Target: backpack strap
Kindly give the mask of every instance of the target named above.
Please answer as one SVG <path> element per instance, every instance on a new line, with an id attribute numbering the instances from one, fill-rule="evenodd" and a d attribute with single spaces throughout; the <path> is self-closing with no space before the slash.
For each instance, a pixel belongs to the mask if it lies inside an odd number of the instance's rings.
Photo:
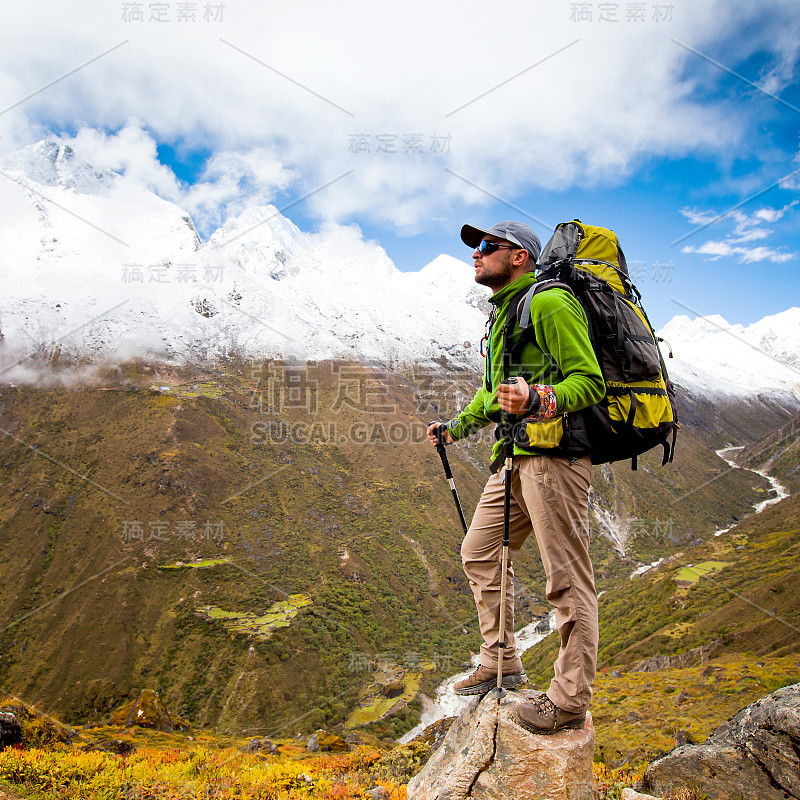
<path id="1" fill-rule="evenodd" d="M 543 281 L 538 281 L 531 286 L 525 293 L 521 300 L 517 302 L 516 311 L 517 320 L 523 331 L 532 328 L 531 307 L 534 296 L 540 292 L 555 288 L 560 288 L 565 290 L 574 296 L 574 290 L 566 283 L 554 278 L 550 278 Z"/>
<path id="2" fill-rule="evenodd" d="M 503 340 L 503 380 L 509 377 L 512 365 L 526 339 L 526 332 L 524 328 L 521 335 L 516 342 L 512 342 L 512 336 L 515 325 L 520 321 L 519 308 L 532 290 L 537 284 L 522 290 L 512 297 L 508 305 L 505 322 L 502 330 Z"/>
<path id="3" fill-rule="evenodd" d="M 504 330 L 506 345 L 510 342 L 511 333 L 515 321 L 521 329 L 521 334 L 518 340 L 510 345 L 506 357 L 506 369 L 521 355 L 521 351 L 525 344 L 530 341 L 537 344 L 531 318 L 531 306 L 535 295 L 543 291 L 556 288 L 564 289 L 574 296 L 575 294 L 573 290 L 567 283 L 548 276 L 545 280 L 539 280 L 528 288 L 514 297 L 509 305 L 506 326 Z"/>
<path id="4" fill-rule="evenodd" d="M 508 305 L 505 322 L 502 329 L 503 343 L 503 363 L 502 380 L 507 379 L 510 375 L 512 365 L 520 362 L 521 351 L 528 341 L 536 342 L 530 315 L 530 308 L 533 297 L 538 292 L 551 288 L 562 288 L 574 294 L 571 288 L 565 283 L 555 280 L 538 281 L 522 290 L 512 297 Z M 496 438 L 507 440 L 514 437 L 511 426 L 506 426 L 500 420 L 495 432 Z M 501 453 L 490 466 L 491 473 L 497 472 L 505 457 L 505 452 Z M 513 332 L 516 325 L 520 325 L 521 333 L 513 342 Z"/>

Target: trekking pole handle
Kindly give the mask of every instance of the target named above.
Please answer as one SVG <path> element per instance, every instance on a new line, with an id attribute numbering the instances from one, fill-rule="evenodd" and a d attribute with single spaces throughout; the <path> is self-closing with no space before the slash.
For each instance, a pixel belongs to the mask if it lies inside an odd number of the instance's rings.
<path id="1" fill-rule="evenodd" d="M 453 497 L 464 534 L 466 535 L 468 528 L 451 470 L 445 448 L 446 443 L 444 437 L 447 427 L 446 423 L 440 423 L 435 430 L 437 442 L 436 447 L 438 453 Z M 431 425 L 437 424 L 433 421 Z"/>
<path id="2" fill-rule="evenodd" d="M 513 432 L 514 414 L 510 412 L 503 412 L 502 417 L 504 427 L 505 438 L 504 513 L 503 537 L 502 542 L 505 555 L 510 542 L 510 512 L 511 490 L 511 479 L 513 468 L 514 446 Z M 502 383 L 512 385 L 517 383 L 517 378 L 506 378 Z"/>
<path id="3" fill-rule="evenodd" d="M 502 421 L 505 428 L 505 453 L 507 465 L 510 469 L 510 464 L 508 464 L 508 460 L 513 457 L 513 439 L 512 430 L 514 422 L 514 413 L 504 411 L 502 414 Z M 500 383 L 507 385 L 513 385 L 517 383 L 517 377 L 503 379 Z"/>
<path id="4" fill-rule="evenodd" d="M 437 441 L 436 448 L 442 462 L 443 468 L 447 479 L 451 480 L 453 476 L 445 450 L 446 444 L 444 436 L 448 426 L 444 423 L 440 423 L 435 431 Z M 435 425 L 435 422 L 430 423 Z"/>

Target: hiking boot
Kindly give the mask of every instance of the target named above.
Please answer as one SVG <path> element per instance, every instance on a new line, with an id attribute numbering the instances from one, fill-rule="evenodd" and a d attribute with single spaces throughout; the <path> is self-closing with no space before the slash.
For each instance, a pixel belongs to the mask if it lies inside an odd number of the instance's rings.
<path id="1" fill-rule="evenodd" d="M 586 719 L 586 712 L 573 713 L 562 710 L 553 703 L 546 694 L 542 694 L 531 702 L 517 704 L 514 709 L 514 719 L 516 723 L 529 732 L 535 734 L 550 734 L 567 729 L 582 729 Z"/>
<path id="2" fill-rule="evenodd" d="M 455 684 L 453 688 L 456 695 L 478 695 L 485 694 L 497 686 L 497 669 L 480 665 L 469 677 Z M 515 672 L 506 675 L 505 669 L 502 679 L 502 687 L 508 689 L 517 688 L 527 683 L 528 679 L 522 667 L 518 665 Z"/>

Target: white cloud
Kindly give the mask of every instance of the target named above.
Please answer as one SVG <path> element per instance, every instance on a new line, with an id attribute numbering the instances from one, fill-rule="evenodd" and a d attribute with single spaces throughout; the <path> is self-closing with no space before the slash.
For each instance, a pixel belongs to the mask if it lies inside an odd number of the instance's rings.
<path id="1" fill-rule="evenodd" d="M 507 198 L 536 187 L 562 191 L 572 185 L 624 182 L 643 158 L 697 153 L 736 153 L 750 121 L 721 104 L 693 99 L 696 57 L 674 43 L 673 38 L 699 48 L 731 39 L 737 30 L 754 28 L 765 38 L 772 30 L 784 49 L 774 68 L 775 80 L 784 80 L 798 21 L 794 0 L 765 0 L 757 5 L 741 0 L 699 0 L 674 6 L 671 22 L 626 22 L 623 8 L 618 23 L 575 23 L 567 0 L 544 4 L 517 0 L 504 4 L 499 24 L 486 24 L 485 6 L 475 2 L 377 4 L 361 0 L 337 4 L 262 4 L 252 0 L 226 0 L 223 23 L 203 22 L 200 3 L 197 22 L 176 22 L 177 4 L 168 2 L 170 23 L 145 21 L 123 22 L 121 4 L 87 0 L 78 6 L 54 0 L 38 0 L 35 13 L 22 2 L 4 11 L 7 41 L 0 56 L 0 90 L 8 106 L 127 39 L 127 43 L 0 117 L 0 147 L 24 144 L 43 129 L 72 131 L 81 126 L 118 130 L 132 118 L 140 121 L 120 136 L 78 135 L 109 158 L 127 158 L 127 168 L 169 198 L 182 198 L 209 227 L 234 208 L 237 195 L 262 203 L 289 186 L 300 196 L 353 171 L 307 201 L 307 211 L 323 220 L 346 221 L 358 215 L 406 230 L 428 224 L 454 203 L 487 201 L 486 191 Z M 152 160 L 152 148 L 141 127 L 161 141 L 178 141 L 217 152 L 198 188 L 188 194 Z M 353 135 L 364 134 L 371 151 L 352 152 Z M 419 135 L 423 150 L 406 152 L 407 135 Z M 434 137 L 448 137 L 447 152 L 433 152 Z M 747 57 L 749 44 L 737 38 L 737 58 Z M 483 193 L 451 174 L 447 168 L 481 186 Z M 375 152 L 389 140 L 396 152 Z"/>
<path id="2" fill-rule="evenodd" d="M 95 168 L 122 173 L 132 184 L 149 190 L 189 211 L 202 234 L 208 235 L 229 216 L 239 214 L 250 206 L 270 203 L 277 191 L 285 189 L 296 177 L 294 172 L 283 167 L 273 152 L 266 148 L 253 148 L 245 152 L 218 152 L 209 158 L 198 181 L 191 185 L 179 181 L 171 169 L 159 162 L 156 142 L 138 120 L 133 119 L 113 135 L 91 128 L 81 128 L 73 137 L 60 137 Z"/>
<path id="3" fill-rule="evenodd" d="M 774 232 L 770 230 L 755 228 L 743 232 L 739 235 L 730 238 L 729 241 L 737 243 L 743 243 L 751 241 L 759 241 L 767 238 Z"/>
<path id="4" fill-rule="evenodd" d="M 684 208 L 679 210 L 682 215 L 693 225 L 706 225 L 714 221 L 719 215 L 713 211 L 698 211 L 695 209 Z"/>
<path id="5" fill-rule="evenodd" d="M 701 246 L 685 245 L 681 252 L 688 254 L 692 253 L 709 256 L 709 260 L 716 260 L 722 257 L 736 257 L 740 263 L 750 263 L 768 260 L 775 263 L 783 263 L 795 259 L 797 254 L 766 247 L 743 247 L 745 243 L 767 239 L 775 232 L 771 229 L 761 227 L 763 223 L 773 223 L 779 221 L 800 202 L 795 200 L 780 208 L 761 207 L 748 214 L 739 209 L 724 215 L 720 215 L 713 211 L 698 211 L 694 209 L 681 209 L 681 213 L 693 224 L 706 226 L 713 222 L 734 221 L 733 231 L 722 239 L 705 241 Z"/>
<path id="6" fill-rule="evenodd" d="M 207 163 L 200 180 L 188 189 L 180 203 L 191 212 L 199 229 L 206 234 L 223 223 L 228 216 L 240 213 L 252 205 L 262 205 L 273 200 L 276 192 L 286 188 L 297 177 L 295 171 L 284 168 L 272 151 L 265 148 L 254 148 L 246 152 L 223 152 L 214 154 Z"/>
<path id="7" fill-rule="evenodd" d="M 172 171 L 158 161 L 156 141 L 143 129 L 139 120 L 131 119 L 118 132 L 110 135 L 89 127 L 82 127 L 75 136 L 65 138 L 72 147 L 95 168 L 123 173 L 134 184 L 150 190 L 169 200 L 176 201 L 181 195 L 180 187 Z"/>
<path id="8" fill-rule="evenodd" d="M 683 247 L 681 252 L 687 254 L 692 253 L 709 256 L 709 260 L 715 261 L 722 257 L 736 257 L 740 263 L 752 263 L 768 260 L 774 263 L 783 263 L 795 259 L 797 254 L 783 252 L 766 247 L 758 247 L 750 248 L 733 245 L 729 241 L 715 240 L 710 240 L 698 247 L 690 246 Z"/>
<path id="9" fill-rule="evenodd" d="M 753 215 L 754 218 L 769 223 L 775 222 L 783 218 L 788 211 L 798 205 L 799 200 L 794 200 L 784 206 L 780 209 L 765 207 L 757 210 Z"/>

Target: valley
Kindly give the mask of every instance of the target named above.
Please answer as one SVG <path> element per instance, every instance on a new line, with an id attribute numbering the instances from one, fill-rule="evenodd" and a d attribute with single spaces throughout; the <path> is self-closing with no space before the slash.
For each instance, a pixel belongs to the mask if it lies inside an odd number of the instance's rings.
<path id="1" fill-rule="evenodd" d="M 157 689 L 179 715 L 218 732 L 269 735 L 343 725 L 368 704 L 394 712 L 368 725 L 373 734 L 395 738 L 418 723 L 424 697 L 467 662 L 479 643 L 471 596 L 459 564 L 460 529 L 436 454 L 421 438 L 428 420 L 448 417 L 475 388 L 474 372 L 413 367 L 393 369 L 350 362 L 236 362 L 206 368 L 137 362 L 97 370 L 92 384 L 73 388 L 4 386 L 1 393 L 0 535 L 4 545 L 0 676 L 4 690 L 42 706 L 70 723 L 99 722 L 140 688 Z M 647 456 L 635 473 L 624 463 L 595 469 L 592 504 L 603 511 L 592 520 L 593 556 L 608 632 L 602 646 L 605 667 L 705 643 L 729 609 L 676 637 L 692 614 L 667 571 L 702 561 L 720 561 L 745 576 L 749 568 L 729 535 L 715 539 L 713 532 L 744 517 L 769 488 L 767 479 L 731 468 L 712 453 L 721 439 L 748 442 L 747 434 L 686 426 L 680 432 L 676 463 L 665 468 Z M 490 441 L 488 435 L 450 449 L 459 493 L 469 518 L 483 484 Z M 544 578 L 532 540 L 516 560 L 519 626 L 544 618 Z M 541 675 L 550 650 L 547 641 L 529 652 L 532 674 Z M 668 560 L 651 573 L 629 582 L 633 569 L 661 558 Z M 736 627 L 727 626 L 724 652 L 736 652 Z M 763 652 L 770 653 L 777 635 L 765 626 Z M 620 609 L 650 609 L 645 622 Z M 770 519 L 790 498 L 756 518 Z M 706 592 L 707 576 L 687 591 Z M 626 536 L 608 538 L 609 523 Z"/>

